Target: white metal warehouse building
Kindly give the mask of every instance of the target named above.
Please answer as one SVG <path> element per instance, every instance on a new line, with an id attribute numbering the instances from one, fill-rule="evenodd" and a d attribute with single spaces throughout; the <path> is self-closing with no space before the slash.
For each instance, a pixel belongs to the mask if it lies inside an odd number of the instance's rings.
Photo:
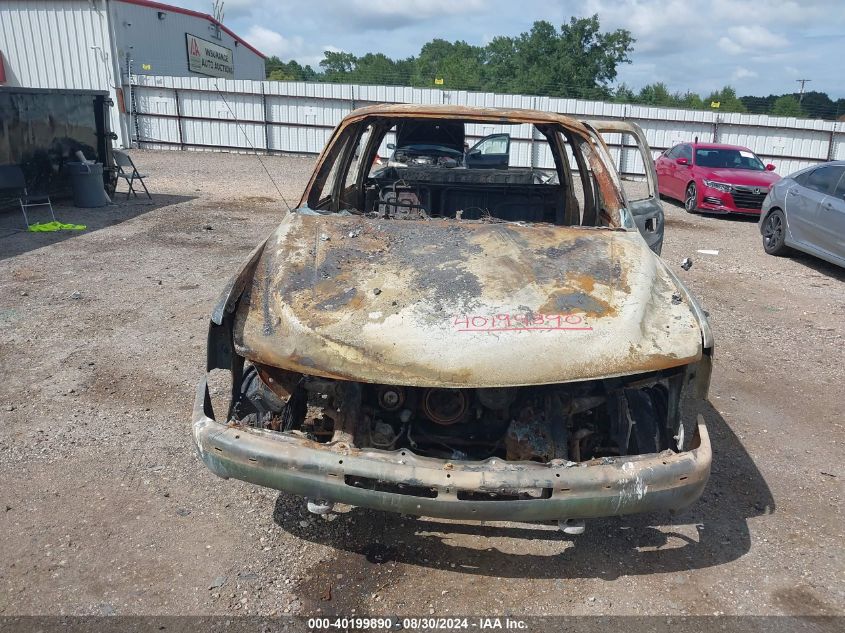
<path id="1" fill-rule="evenodd" d="M 122 86 L 128 84 L 128 75 L 165 75 L 175 77 L 209 77 L 260 80 L 265 76 L 264 55 L 210 15 L 148 0 L 0 0 L 0 86 L 108 91 L 116 105 L 111 111 L 111 128 L 118 136 L 118 145 L 129 146 L 128 120 L 120 114 L 129 108 L 130 95 L 124 95 Z"/>

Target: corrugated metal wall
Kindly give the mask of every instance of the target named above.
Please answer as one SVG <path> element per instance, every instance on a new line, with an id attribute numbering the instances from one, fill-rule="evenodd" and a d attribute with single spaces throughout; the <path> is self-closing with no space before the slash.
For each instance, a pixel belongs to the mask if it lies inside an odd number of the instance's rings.
<path id="1" fill-rule="evenodd" d="M 117 47 L 117 53 L 123 69 L 127 53 L 133 59 L 133 73 L 178 76 L 189 76 L 185 34 L 188 33 L 230 49 L 233 53 L 233 66 L 236 79 L 263 79 L 265 75 L 264 59 L 244 46 L 238 45 L 233 37 L 224 31 L 219 31 L 219 39 L 215 38 L 216 31 L 207 19 L 182 13 L 115 1 L 112 5 L 113 25 Z M 159 10 L 165 14 L 165 20 L 158 19 Z"/>
<path id="2" fill-rule="evenodd" d="M 37 88 L 107 90 L 114 84 L 110 54 L 110 43 L 106 5 L 104 0 L 93 2 L 57 2 L 50 0 L 3 0 L 0 4 L 0 47 L 6 60 L 7 85 Z"/>
<path id="3" fill-rule="evenodd" d="M 146 147 L 202 149 L 216 151 L 258 151 L 312 153 L 321 151 L 336 124 L 354 108 L 377 103 L 453 104 L 536 109 L 587 118 L 632 120 L 642 127 L 655 153 L 685 140 L 715 141 L 748 146 L 767 161 L 775 163 L 779 173 L 785 174 L 827 159 L 845 159 L 845 128 L 838 122 L 674 109 L 545 97 L 399 87 L 289 82 L 233 81 L 218 79 L 148 76 L 139 78 L 135 89 L 137 113 L 137 139 Z M 471 142 L 488 134 L 506 130 L 512 135 L 511 163 L 525 167 L 531 164 L 531 126 L 469 125 L 467 131 Z M 635 175 L 645 173 L 637 151 L 625 148 L 618 135 L 610 135 L 611 152 L 621 171 Z M 541 151 L 534 166 L 552 167 L 548 153 Z M 382 156 L 388 154 L 387 147 L 381 147 Z"/>
<path id="4" fill-rule="evenodd" d="M 5 59 L 7 85 L 30 88 L 75 89 L 109 91 L 113 101 L 117 102 L 116 88 L 121 84 L 112 55 L 107 5 L 106 0 L 59 2 L 52 0 L 1 0 L 0 5 L 0 47 Z M 128 138 L 125 142 L 117 106 L 110 110 L 110 127 L 119 137 L 118 144 L 128 144 Z"/>

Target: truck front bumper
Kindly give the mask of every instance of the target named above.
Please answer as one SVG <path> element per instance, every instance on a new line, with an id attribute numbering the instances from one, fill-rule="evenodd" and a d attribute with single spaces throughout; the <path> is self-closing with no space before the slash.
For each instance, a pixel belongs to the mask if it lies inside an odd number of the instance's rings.
<path id="1" fill-rule="evenodd" d="M 206 380 L 198 386 L 193 415 L 193 434 L 198 454 L 209 469 L 222 478 L 233 478 L 315 499 L 413 515 L 468 520 L 538 521 L 600 517 L 663 510 L 676 510 L 691 504 L 701 495 L 709 476 L 712 457 L 709 436 L 700 415 L 694 449 L 677 454 L 667 450 L 657 454 L 607 458 L 578 463 L 557 461 L 547 464 L 528 462 L 509 462 L 495 457 L 482 461 L 450 461 L 419 456 L 407 450 L 385 451 L 322 444 L 287 434 L 247 427 L 222 424 L 214 420 Z"/>

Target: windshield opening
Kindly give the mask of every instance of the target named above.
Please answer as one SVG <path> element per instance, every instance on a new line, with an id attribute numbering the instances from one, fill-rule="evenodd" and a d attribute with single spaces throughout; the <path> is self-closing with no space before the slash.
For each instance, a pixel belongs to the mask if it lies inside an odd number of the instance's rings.
<path id="1" fill-rule="evenodd" d="M 460 119 L 372 117 L 356 122 L 337 134 L 307 194 L 307 206 L 314 211 L 344 212 L 388 219 L 450 219 L 493 222 L 547 223 L 559 225 L 620 227 L 618 210 L 611 199 L 610 208 L 605 209 L 606 186 L 603 168 L 593 173 L 594 162 L 602 160 L 591 151 L 589 142 L 556 124 Z"/>
<path id="2" fill-rule="evenodd" d="M 765 167 L 761 160 L 754 154 L 750 151 L 746 150 L 725 148 L 697 148 L 695 154 L 695 161 L 698 166 L 711 168 L 738 169 L 758 171 L 764 171 Z"/>

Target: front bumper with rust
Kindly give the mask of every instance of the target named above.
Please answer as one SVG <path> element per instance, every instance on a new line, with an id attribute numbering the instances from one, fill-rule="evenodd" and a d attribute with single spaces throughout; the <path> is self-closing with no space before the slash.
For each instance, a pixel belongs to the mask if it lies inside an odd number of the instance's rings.
<path id="1" fill-rule="evenodd" d="M 281 433 L 219 423 L 214 420 L 206 380 L 199 384 L 193 414 L 193 436 L 200 458 L 212 472 L 223 478 L 233 478 L 315 499 L 413 515 L 469 520 L 538 521 L 600 517 L 663 510 L 676 510 L 691 504 L 701 495 L 709 476 L 712 456 L 709 438 L 701 416 L 698 421 L 697 448 L 681 453 L 664 452 L 657 454 L 601 459 L 586 463 L 541 464 L 530 462 L 509 462 L 495 457 L 484 461 L 448 461 L 415 455 L 409 451 L 387 451 L 334 447 Z M 461 492 L 500 494 L 528 490 L 544 498 L 500 500 L 461 499 Z M 380 490 L 358 487 L 361 478 L 379 483 Z M 421 489 L 431 496 L 418 496 Z"/>

